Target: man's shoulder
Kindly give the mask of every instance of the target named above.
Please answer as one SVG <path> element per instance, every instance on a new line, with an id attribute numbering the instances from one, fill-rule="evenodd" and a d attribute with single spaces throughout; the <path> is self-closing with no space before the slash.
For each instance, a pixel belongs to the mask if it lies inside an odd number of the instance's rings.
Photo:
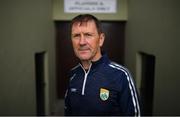
<path id="1" fill-rule="evenodd" d="M 77 65 L 71 68 L 68 72 L 68 76 L 70 79 L 70 81 L 75 77 L 79 69 L 80 65 L 78 63 Z"/>
<path id="2" fill-rule="evenodd" d="M 122 87 L 127 86 L 130 82 L 134 82 L 134 81 L 131 74 L 128 69 L 124 66 L 121 65 L 114 62 L 110 62 L 108 65 L 109 69 L 112 69 L 110 70 L 111 72 L 111 77 L 109 78 L 111 82 L 112 80 L 112 82 L 117 85 L 114 86 L 120 87 L 118 86 Z"/>
<path id="3" fill-rule="evenodd" d="M 116 77 L 121 76 L 130 76 L 131 75 L 129 71 L 126 67 L 115 62 L 111 62 L 108 64 L 107 65 L 106 69 L 107 67 L 107 73 L 111 74 L 113 76 L 118 76 Z"/>
<path id="4" fill-rule="evenodd" d="M 80 64 L 77 64 L 77 65 L 73 67 L 70 69 L 68 74 L 71 76 L 72 75 L 76 73 L 76 71 L 77 73 L 80 67 Z"/>
<path id="5" fill-rule="evenodd" d="M 129 70 L 124 66 L 112 61 L 113 62 L 111 62 L 107 65 L 114 70 L 116 70 L 124 72 L 129 72 Z"/>
<path id="6" fill-rule="evenodd" d="M 70 71 L 76 71 L 80 66 L 80 64 L 77 64 L 77 65 L 71 68 Z"/>
<path id="7" fill-rule="evenodd" d="M 106 69 L 112 72 L 118 72 L 129 73 L 129 71 L 126 67 L 115 62 L 112 61 L 107 64 L 106 65 Z"/>

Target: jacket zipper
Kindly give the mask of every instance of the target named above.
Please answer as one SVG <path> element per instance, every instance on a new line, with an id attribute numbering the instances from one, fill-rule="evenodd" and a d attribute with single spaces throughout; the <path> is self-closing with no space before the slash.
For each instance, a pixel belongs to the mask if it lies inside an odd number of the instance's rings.
<path id="1" fill-rule="evenodd" d="M 84 95 L 85 93 L 85 88 L 88 74 L 89 74 L 91 67 L 92 64 L 90 64 L 90 66 L 87 72 L 85 70 L 81 64 L 81 66 L 85 74 L 83 83 L 82 92 L 81 94 Z"/>

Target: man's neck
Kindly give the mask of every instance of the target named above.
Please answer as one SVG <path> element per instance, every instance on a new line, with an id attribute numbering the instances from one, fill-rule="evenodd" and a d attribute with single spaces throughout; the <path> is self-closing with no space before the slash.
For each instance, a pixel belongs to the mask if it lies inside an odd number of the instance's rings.
<path id="1" fill-rule="evenodd" d="M 85 70 L 88 70 L 90 66 L 91 62 L 92 61 L 81 61 L 82 65 Z"/>
<path id="2" fill-rule="evenodd" d="M 87 60 L 81 61 L 82 65 L 85 70 L 88 70 L 91 64 L 91 62 L 95 62 L 99 60 L 102 56 L 101 52 L 97 53 L 97 54 L 93 59 L 89 60 Z"/>

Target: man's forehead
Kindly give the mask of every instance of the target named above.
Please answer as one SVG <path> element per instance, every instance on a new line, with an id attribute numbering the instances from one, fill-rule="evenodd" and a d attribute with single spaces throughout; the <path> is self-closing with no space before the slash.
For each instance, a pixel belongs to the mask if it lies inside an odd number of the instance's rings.
<path id="1" fill-rule="evenodd" d="M 72 25 L 71 33 L 78 33 L 83 31 L 84 32 L 98 33 L 98 31 L 96 25 L 94 21 L 89 21 L 87 22 L 77 22 Z"/>
<path id="2" fill-rule="evenodd" d="M 95 26 L 95 22 L 91 20 L 87 21 L 84 21 L 74 22 L 72 26 L 78 26 L 78 27 L 82 26 L 86 26 L 93 25 L 94 24 Z"/>

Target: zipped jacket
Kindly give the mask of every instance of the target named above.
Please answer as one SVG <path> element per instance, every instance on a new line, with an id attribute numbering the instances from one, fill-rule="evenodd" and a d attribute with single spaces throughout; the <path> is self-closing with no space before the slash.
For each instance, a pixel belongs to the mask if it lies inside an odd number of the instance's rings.
<path id="1" fill-rule="evenodd" d="M 104 54 L 98 61 L 94 62 L 91 63 L 90 67 L 87 72 L 84 68 L 83 68 L 81 64 L 79 64 L 70 71 L 70 76 L 69 85 L 65 95 L 65 115 L 104 115 L 108 116 L 110 115 L 133 116 L 131 115 L 139 116 L 140 114 L 140 110 L 138 96 L 136 88 L 134 83 L 132 77 L 129 72 L 126 68 L 109 60 L 106 54 Z"/>

